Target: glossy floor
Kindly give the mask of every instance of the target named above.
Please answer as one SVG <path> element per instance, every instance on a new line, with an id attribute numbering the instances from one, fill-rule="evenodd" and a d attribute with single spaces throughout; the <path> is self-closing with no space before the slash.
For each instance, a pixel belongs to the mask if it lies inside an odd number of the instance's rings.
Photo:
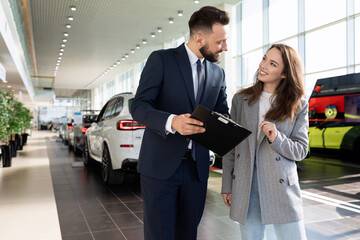
<path id="1" fill-rule="evenodd" d="M 127 176 L 126 181 L 123 185 L 109 187 L 102 184 L 100 176 L 100 165 L 95 165 L 90 168 L 81 167 L 81 158 L 76 158 L 58 138 L 54 133 L 43 131 L 33 133 L 23 151 L 19 152 L 18 157 L 13 159 L 13 166 L 9 168 L 0 168 L 0 239 L 10 240 L 45 239 L 107 240 L 118 239 L 138 240 L 143 239 L 142 220 L 143 215 L 141 194 L 138 176 L 134 174 Z M 326 157 L 315 156 L 305 160 L 299 165 L 299 172 L 303 194 L 306 229 L 308 240 L 337 239 L 360 239 L 360 165 Z M 199 229 L 198 240 L 241 240 L 238 224 L 230 220 L 228 216 L 229 209 L 223 204 L 220 194 L 221 173 L 211 172 L 205 210 Z M 268 240 L 276 239 L 272 226 L 267 226 L 267 232 Z"/>

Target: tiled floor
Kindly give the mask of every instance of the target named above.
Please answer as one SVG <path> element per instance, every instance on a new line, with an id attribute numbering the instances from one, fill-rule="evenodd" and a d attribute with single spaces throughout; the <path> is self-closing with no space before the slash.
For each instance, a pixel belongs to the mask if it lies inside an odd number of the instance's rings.
<path id="1" fill-rule="evenodd" d="M 59 140 L 54 133 L 46 132 L 34 132 L 28 144 L 19 156 L 13 160 L 13 167 L 6 169 L 0 169 L 0 239 L 11 240 L 50 239 L 103 240 L 121 239 L 136 240 L 143 239 L 142 224 L 143 210 L 138 175 L 129 175 L 123 185 L 109 187 L 102 184 L 100 176 L 100 169 L 97 164 L 89 168 L 72 166 L 72 162 L 80 162 L 82 158 L 75 158 L 65 145 Z M 301 162 L 299 172 L 303 194 L 306 229 L 308 240 L 347 239 L 360 239 L 360 165 L 319 157 L 313 157 Z M 211 172 L 204 215 L 199 227 L 198 240 L 241 240 L 238 224 L 230 220 L 228 216 L 228 208 L 223 204 L 220 194 L 221 173 Z M 276 239 L 272 226 L 267 226 L 267 232 L 268 240 Z"/>

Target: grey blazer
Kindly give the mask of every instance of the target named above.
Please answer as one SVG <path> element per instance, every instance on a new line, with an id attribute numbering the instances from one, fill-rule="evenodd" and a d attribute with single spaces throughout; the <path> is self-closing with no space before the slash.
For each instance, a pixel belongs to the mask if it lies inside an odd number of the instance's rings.
<path id="1" fill-rule="evenodd" d="M 278 132 L 277 138 L 270 144 L 262 131 L 258 127 L 259 111 L 259 101 L 250 106 L 248 103 L 248 97 L 242 94 L 235 94 L 232 101 L 231 118 L 249 130 L 253 133 L 245 140 L 224 156 L 222 162 L 223 166 L 222 193 L 232 193 L 230 214 L 230 218 L 242 224 L 245 224 L 247 216 L 252 178 L 255 160 L 256 159 L 258 178 L 262 224 L 273 224 L 286 223 L 298 221 L 303 218 L 303 210 L 300 189 L 298 179 L 296 161 L 300 161 L 305 158 L 308 148 L 308 102 L 304 99 L 301 100 L 302 108 L 294 118 L 291 124 L 288 118 L 282 122 L 273 121 L 276 125 Z M 257 131 L 260 130 L 260 134 L 259 141 L 257 141 Z"/>

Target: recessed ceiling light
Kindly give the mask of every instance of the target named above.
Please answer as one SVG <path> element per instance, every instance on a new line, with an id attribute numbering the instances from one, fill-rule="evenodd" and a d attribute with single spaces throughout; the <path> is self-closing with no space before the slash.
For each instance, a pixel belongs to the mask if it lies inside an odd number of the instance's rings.
<path id="1" fill-rule="evenodd" d="M 140 49 L 140 45 L 138 43 L 136 46 L 136 49 Z"/>
<path id="2" fill-rule="evenodd" d="M 174 18 L 169 18 L 169 23 L 172 24 L 174 23 Z"/>
<path id="3" fill-rule="evenodd" d="M 162 28 L 160 27 L 158 27 L 157 30 L 159 33 L 162 32 Z"/>
<path id="4" fill-rule="evenodd" d="M 61 58 L 63 57 L 58 57 L 59 60 L 63 59 Z"/>
<path id="5" fill-rule="evenodd" d="M 62 48 L 59 50 L 62 52 L 64 52 L 64 49 Z"/>
<path id="6" fill-rule="evenodd" d="M 133 49 L 131 49 L 131 53 L 134 53 L 136 51 Z"/>
<path id="7" fill-rule="evenodd" d="M 64 32 L 64 36 L 67 37 L 69 36 L 68 32 Z"/>
<path id="8" fill-rule="evenodd" d="M 194 0 L 194 3 L 197 4 L 199 3 L 199 0 Z"/>
<path id="9" fill-rule="evenodd" d="M 110 69 L 111 69 L 115 68 L 111 66 Z"/>
<path id="10" fill-rule="evenodd" d="M 73 21 L 75 19 L 71 16 L 69 16 L 68 19 L 69 21 Z"/>
<path id="11" fill-rule="evenodd" d="M 72 6 L 70 7 L 71 11 L 76 11 L 76 7 L 74 6 Z"/>
<path id="12" fill-rule="evenodd" d="M 65 47 L 65 44 L 61 44 L 61 47 Z"/>
<path id="13" fill-rule="evenodd" d="M 61 40 L 65 43 L 67 42 L 67 39 L 63 38 L 65 39 Z"/>
<path id="14" fill-rule="evenodd" d="M 67 23 L 66 28 L 71 28 L 71 26 L 72 25 L 68 24 Z"/>
<path id="15" fill-rule="evenodd" d="M 61 56 L 64 54 L 61 52 L 58 54 Z"/>
<path id="16" fill-rule="evenodd" d="M 59 63 L 62 61 L 58 60 L 56 61 Z"/>
<path id="17" fill-rule="evenodd" d="M 183 16 L 183 11 L 181 10 L 178 11 L 178 16 Z"/>
<path id="18" fill-rule="evenodd" d="M 146 39 L 143 39 L 142 42 L 143 44 L 147 44 L 147 43 Z"/>
<path id="19" fill-rule="evenodd" d="M 119 61 L 118 59 L 117 64 L 120 64 L 120 60 Z"/>
<path id="20" fill-rule="evenodd" d="M 122 58 L 123 62 L 125 59 L 124 55 Z"/>
<path id="21" fill-rule="evenodd" d="M 155 38 L 155 33 L 152 32 L 151 35 L 152 38 Z"/>
<path id="22" fill-rule="evenodd" d="M 126 52 L 125 57 L 128 58 L 129 56 L 128 52 L 127 54 Z"/>

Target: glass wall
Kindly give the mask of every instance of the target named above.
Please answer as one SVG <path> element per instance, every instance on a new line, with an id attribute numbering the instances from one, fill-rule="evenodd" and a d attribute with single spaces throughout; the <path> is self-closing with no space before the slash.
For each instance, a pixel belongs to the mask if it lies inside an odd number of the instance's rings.
<path id="1" fill-rule="evenodd" d="M 234 6 L 232 20 L 237 25 L 232 27 L 233 31 L 232 36 L 236 35 L 234 46 L 235 50 L 231 50 L 237 67 L 234 81 L 238 89 L 252 85 L 254 73 L 255 73 L 264 53 L 272 43 L 284 43 L 292 47 L 299 53 L 304 65 L 304 82 L 307 96 L 309 96 L 317 79 L 327 77 L 347 74 L 360 71 L 360 26 L 360 1 L 356 0 L 282 0 L 244 0 L 236 6 Z M 353 7 L 347 6 L 354 3 Z"/>
<path id="2" fill-rule="evenodd" d="M 131 69 L 120 75 L 119 80 L 119 88 L 118 93 L 129 92 L 131 92 L 132 82 L 132 77 L 133 73 L 132 69 Z"/>

